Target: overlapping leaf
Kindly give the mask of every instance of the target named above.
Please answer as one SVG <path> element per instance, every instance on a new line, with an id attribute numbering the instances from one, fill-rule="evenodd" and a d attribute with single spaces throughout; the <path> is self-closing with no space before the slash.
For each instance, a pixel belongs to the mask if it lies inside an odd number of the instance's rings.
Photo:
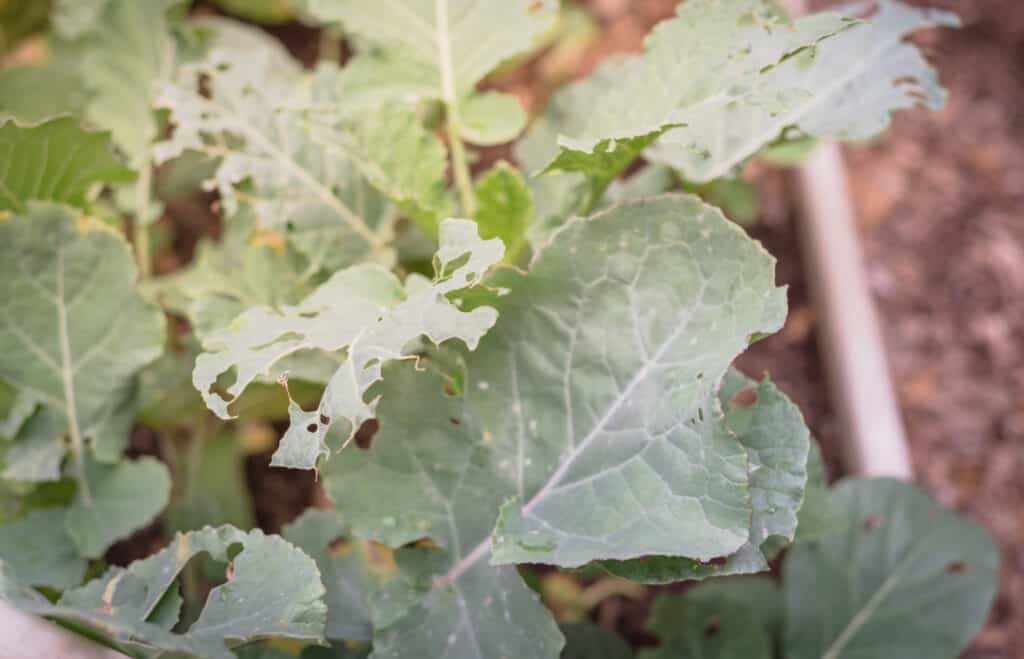
<path id="1" fill-rule="evenodd" d="M 435 586 L 395 621 L 377 627 L 374 643 L 378 656 L 400 656 L 412 646 L 463 657 L 553 657 L 561 642 L 548 616 L 511 567 L 491 567 L 493 563 L 544 562 L 574 567 L 592 560 L 660 554 L 705 559 L 732 554 L 748 540 L 751 508 L 745 451 L 724 425 L 714 388 L 752 333 L 777 330 L 786 309 L 782 290 L 773 285 L 773 260 L 722 216 L 693 197 L 678 196 L 623 205 L 607 213 L 568 224 L 536 258 L 529 273 L 500 269 L 490 282 L 512 292 L 494 301 L 502 320 L 475 352 L 467 354 L 465 376 L 447 387 L 462 394 L 449 398 L 443 375 L 394 366 L 381 387 L 380 426 L 370 450 L 347 453 L 332 461 L 325 483 L 356 535 L 396 546 L 427 535 L 447 550 L 434 559 Z M 490 535 L 504 503 L 492 550 Z"/>
<path id="2" fill-rule="evenodd" d="M 552 26 L 557 14 L 557 0 L 471 0 L 465 3 L 446 0 L 387 0 L 371 3 L 354 0 L 306 0 L 306 8 L 313 17 L 326 22 L 336 22 L 376 47 L 356 57 L 345 76 L 345 85 L 357 99 L 357 106 L 366 107 L 399 100 L 443 100 L 456 119 L 460 137 L 481 144 L 492 144 L 507 141 L 516 135 L 525 123 L 525 115 L 515 99 L 496 93 L 476 94 L 474 86 L 501 63 L 530 49 L 544 31 Z"/>
<path id="3" fill-rule="evenodd" d="M 0 124 L 0 211 L 25 211 L 27 201 L 53 201 L 83 207 L 86 201 L 86 193 L 93 184 L 131 181 L 134 175 L 118 161 L 112 152 L 109 134 L 84 130 L 75 118 L 61 117 L 31 126 L 23 126 L 10 119 Z"/>
<path id="4" fill-rule="evenodd" d="M 786 60 L 762 74 L 761 86 L 784 91 L 790 99 L 780 108 L 748 101 L 729 104 L 714 112 L 687 113 L 686 125 L 665 133 L 651 150 L 650 156 L 676 167 L 691 181 L 707 181 L 727 174 L 733 167 L 775 139 L 788 127 L 796 127 L 802 135 L 836 139 L 865 139 L 885 129 L 894 111 L 918 105 L 939 109 L 946 98 L 935 72 L 915 46 L 903 40 L 913 30 L 936 25 L 953 26 L 960 24 L 956 16 L 948 12 L 910 7 L 894 0 L 882 0 L 876 13 L 865 21 Z M 868 2 L 845 7 L 842 12 L 859 15 L 871 6 Z"/>
<path id="5" fill-rule="evenodd" d="M 224 645 L 272 637 L 282 637 L 313 641 L 322 639 L 326 613 L 319 572 L 314 561 L 278 536 L 266 536 L 259 530 L 246 533 L 227 526 L 180 534 L 161 552 L 123 568 L 111 568 L 107 573 L 81 587 L 66 592 L 55 606 L 20 586 L 8 565 L 0 563 L 0 597 L 25 609 L 64 622 L 84 625 L 99 631 L 106 640 L 130 653 L 180 652 L 188 656 L 217 659 L 234 657 Z M 213 588 L 200 615 L 185 633 L 172 633 L 182 601 L 175 581 L 190 559 L 205 551 L 215 560 L 231 563 L 228 582 Z"/>
<path id="6" fill-rule="evenodd" d="M 785 639 L 786 657 L 839 659 L 848 658 L 881 659 L 894 656 L 957 657 L 981 627 L 995 595 L 999 556 L 989 534 L 972 522 L 940 507 L 917 487 L 897 480 L 843 480 L 833 490 L 832 505 L 841 518 L 839 526 L 819 539 L 798 543 L 788 554 L 783 572 L 786 613 Z"/>
<path id="7" fill-rule="evenodd" d="M 480 240 L 474 222 L 450 219 L 441 224 L 440 247 L 434 260 L 438 278 L 433 283 L 413 276 L 403 287 L 389 271 L 374 265 L 357 266 L 338 272 L 298 305 L 277 308 L 259 307 L 246 311 L 224 330 L 211 334 L 203 344 L 207 351 L 198 357 L 192 380 L 212 411 L 227 419 L 229 400 L 210 390 L 219 376 L 234 367 L 237 377 L 226 393 L 235 399 L 259 374 L 265 374 L 278 361 L 300 350 L 348 351 L 341 365 L 331 377 L 317 411 L 307 412 L 292 404 L 291 425 L 274 457 L 274 465 L 312 469 L 327 451 L 324 440 L 331 425 L 339 421 L 349 424 L 351 433 L 366 419 L 372 417 L 375 403 L 363 400 L 368 388 L 380 379 L 383 362 L 409 356 L 410 343 L 423 334 L 436 344 L 457 337 L 473 348 L 497 318 L 493 309 L 484 307 L 462 312 L 445 297 L 479 282 L 488 268 L 501 259 L 504 250 L 500 240 Z"/>
<path id="8" fill-rule="evenodd" d="M 583 82 L 581 93 L 591 98 L 581 122 L 566 126 L 558 138 L 559 151 L 546 170 L 584 172 L 591 181 L 590 208 L 600 199 L 600 192 L 646 147 L 670 128 L 699 123 L 705 116 L 717 114 L 733 104 L 757 106 L 776 113 L 789 105 L 801 90 L 783 87 L 766 74 L 788 57 L 847 28 L 851 21 L 833 14 L 818 14 L 789 23 L 766 0 L 695 0 L 681 5 L 675 18 L 660 23 L 646 40 L 644 54 L 625 57 L 605 65 L 594 79 Z"/>

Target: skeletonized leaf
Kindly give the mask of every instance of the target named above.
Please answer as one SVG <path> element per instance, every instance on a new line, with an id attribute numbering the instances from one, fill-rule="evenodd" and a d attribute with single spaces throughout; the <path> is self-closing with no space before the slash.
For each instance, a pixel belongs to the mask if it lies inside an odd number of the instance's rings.
<path id="1" fill-rule="evenodd" d="M 47 508 L 31 512 L 19 519 L 4 525 L 0 534 L 0 560 L 6 562 L 21 584 L 28 586 L 48 586 L 58 590 L 68 589 L 81 583 L 86 567 L 86 559 L 77 552 L 65 529 L 66 510 L 62 508 Z"/>
<path id="2" fill-rule="evenodd" d="M 661 641 L 657 650 L 647 650 L 639 654 L 640 659 L 772 659 L 775 655 L 773 649 L 779 622 L 776 617 L 781 606 L 779 589 L 770 580 L 759 578 L 743 578 L 722 580 L 701 584 L 680 595 L 663 595 L 655 600 L 648 628 Z"/>
<path id="3" fill-rule="evenodd" d="M 132 180 L 133 174 L 119 162 L 111 150 L 109 134 L 84 130 L 75 118 L 61 117 L 32 126 L 22 126 L 10 119 L 0 123 L 0 198 L 0 211 L 24 212 L 28 201 L 55 201 L 81 207 L 85 206 L 87 190 L 95 183 L 118 183 Z"/>
<path id="4" fill-rule="evenodd" d="M 197 358 L 192 380 L 211 410 L 223 418 L 230 418 L 229 400 L 210 390 L 219 376 L 233 368 L 238 376 L 225 393 L 236 399 L 258 375 L 267 373 L 278 361 L 298 351 L 316 349 L 329 352 L 347 351 L 346 357 L 330 379 L 317 411 L 307 413 L 293 403 L 290 413 L 292 423 L 272 461 L 274 465 L 312 470 L 327 451 L 324 439 L 331 425 L 339 420 L 348 423 L 353 433 L 363 421 L 373 416 L 374 403 L 363 400 L 368 388 L 380 379 L 383 362 L 408 356 L 409 343 L 423 334 L 436 344 L 457 337 L 473 348 L 497 318 L 493 308 L 482 307 L 463 313 L 445 297 L 479 282 L 487 270 L 503 256 L 501 240 L 480 240 L 473 221 L 448 219 L 441 225 L 440 246 L 435 259 L 437 278 L 433 283 L 412 277 L 403 287 L 389 271 L 374 265 L 355 266 L 334 275 L 297 306 L 257 307 L 246 311 L 224 330 L 211 334 L 204 343 L 205 352 Z"/>
<path id="5" fill-rule="evenodd" d="M 938 110 L 946 98 L 935 72 L 915 45 L 903 41 L 908 34 L 918 29 L 935 25 L 956 26 L 960 23 L 952 12 L 914 8 L 892 0 L 881 1 L 877 12 L 865 21 L 786 60 L 763 74 L 762 86 L 784 91 L 792 99 L 779 111 L 769 105 L 745 102 L 732 104 L 713 112 L 688 114 L 686 126 L 668 131 L 651 150 L 650 157 L 676 167 L 691 181 L 707 181 L 727 174 L 732 168 L 775 139 L 788 127 L 796 127 L 801 135 L 837 139 L 865 139 L 885 129 L 894 111 L 919 105 Z M 869 7 L 869 2 L 846 7 L 843 11 L 859 14 Z"/>
<path id="6" fill-rule="evenodd" d="M 835 486 L 832 493 L 832 506 L 842 517 L 841 525 L 819 539 L 797 543 L 788 555 L 783 570 L 786 619 L 785 638 L 786 656 L 796 659 L 822 658 L 829 659 L 913 656 L 954 659 L 983 625 L 994 597 L 999 556 L 988 532 L 970 521 L 940 506 L 914 485 L 889 479 L 846 479 Z"/>
<path id="7" fill-rule="evenodd" d="M 380 426 L 369 450 L 345 453 L 330 462 L 324 483 L 356 535 L 396 546 L 426 536 L 446 549 L 432 568 L 434 587 L 375 636 L 375 652 L 383 657 L 400 656 L 414 647 L 465 657 L 551 657 L 561 644 L 557 629 L 512 567 L 493 564 L 523 561 L 577 566 L 592 560 L 662 554 L 708 559 L 731 554 L 748 540 L 751 511 L 745 451 L 724 425 L 714 389 L 735 356 L 744 349 L 751 334 L 777 330 L 785 313 L 784 292 L 773 285 L 773 259 L 717 211 L 687 195 L 626 204 L 586 220 L 571 221 L 536 257 L 528 275 L 512 269 L 498 270 L 489 283 L 512 292 L 492 301 L 502 319 L 474 352 L 465 354 L 465 375 L 451 381 L 429 367 L 425 373 L 395 364 L 381 385 Z M 491 537 L 500 508 L 502 512 L 492 551 Z"/>
<path id="8" fill-rule="evenodd" d="M 788 57 L 851 26 L 851 21 L 833 14 L 818 14 L 788 23 L 774 6 L 764 0 L 696 0 L 681 4 L 674 18 L 660 23 L 648 37 L 642 54 L 625 57 L 605 65 L 594 80 L 582 82 L 593 101 L 579 123 L 568 127 L 558 138 L 559 151 L 545 170 L 584 172 L 592 183 L 591 205 L 599 199 L 599 193 L 643 150 L 666 131 L 674 127 L 698 123 L 733 104 L 758 106 L 769 112 L 779 112 L 799 96 L 801 90 L 781 87 L 766 74 Z"/>
<path id="9" fill-rule="evenodd" d="M 295 245 L 316 261 L 317 253 L 323 258 L 323 245 L 326 241 L 337 254 L 353 253 L 362 256 L 372 249 L 384 260 L 384 238 L 372 221 L 379 218 L 359 215 L 351 204 L 361 182 L 350 161 L 337 147 L 318 138 L 311 123 L 299 112 L 281 109 L 301 85 L 301 68 L 275 39 L 226 21 L 194 21 L 195 26 L 211 30 L 214 39 L 207 55 L 197 62 L 182 66 L 173 83 L 164 86 L 158 104 L 169 109 L 175 128 L 171 137 L 155 146 L 155 158 L 162 162 L 192 149 L 221 161 L 207 187 L 217 189 L 229 217 L 245 206 L 252 207 L 259 227 L 295 235 Z M 335 259 L 329 263 L 332 270 L 350 263 Z"/>
<path id="10" fill-rule="evenodd" d="M 601 561 L 599 565 L 612 574 L 645 583 L 669 583 L 682 580 L 761 572 L 769 568 L 766 555 L 777 544 L 784 545 L 792 541 L 797 530 L 798 511 L 802 508 L 807 483 L 810 441 L 809 434 L 799 409 L 767 379 L 758 384 L 734 370 L 729 371 L 719 392 L 719 399 L 726 411 L 726 423 L 747 453 L 752 508 L 749 540 L 723 562 L 703 563 L 686 558 L 656 556 L 630 561 Z"/>

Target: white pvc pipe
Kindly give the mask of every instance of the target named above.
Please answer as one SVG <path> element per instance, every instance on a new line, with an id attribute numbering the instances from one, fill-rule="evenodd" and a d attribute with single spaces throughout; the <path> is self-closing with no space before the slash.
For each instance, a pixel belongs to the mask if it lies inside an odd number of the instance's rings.
<path id="1" fill-rule="evenodd" d="M 82 636 L 76 634 L 48 620 L 20 611 L 5 601 L 0 600 L 0 659 L 128 659 L 125 655 L 100 645 Z"/>

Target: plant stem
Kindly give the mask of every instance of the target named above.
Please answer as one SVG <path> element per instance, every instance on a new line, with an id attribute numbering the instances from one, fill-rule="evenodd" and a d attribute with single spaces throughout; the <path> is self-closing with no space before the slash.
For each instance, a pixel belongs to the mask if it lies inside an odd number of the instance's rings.
<path id="1" fill-rule="evenodd" d="M 475 198 L 472 186 L 472 182 L 464 145 L 461 136 L 462 130 L 458 110 L 457 95 L 451 54 L 448 19 L 448 0 L 435 0 L 435 17 L 438 34 L 439 62 L 441 77 L 443 98 L 446 110 L 446 118 L 454 177 L 459 194 L 463 214 L 470 218 L 475 215 Z"/>
<path id="2" fill-rule="evenodd" d="M 148 278 L 151 274 L 151 256 L 147 216 L 150 211 L 150 198 L 153 168 L 151 163 L 147 157 L 146 162 L 141 169 L 135 187 L 135 206 L 134 239 L 140 279 Z"/>

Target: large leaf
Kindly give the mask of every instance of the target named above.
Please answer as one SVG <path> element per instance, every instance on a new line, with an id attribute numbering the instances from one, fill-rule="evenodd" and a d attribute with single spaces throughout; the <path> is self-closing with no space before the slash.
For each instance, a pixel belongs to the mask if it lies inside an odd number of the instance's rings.
<path id="1" fill-rule="evenodd" d="M 949 12 L 909 7 L 893 0 L 881 0 L 878 12 L 866 21 L 784 61 L 763 74 L 762 86 L 783 91 L 792 99 L 780 111 L 770 106 L 747 102 L 733 103 L 714 112 L 689 113 L 684 127 L 673 129 L 660 138 L 650 155 L 679 169 L 691 181 L 707 181 L 721 176 L 779 136 L 788 127 L 797 127 L 802 134 L 823 138 L 864 139 L 884 130 L 895 110 L 920 105 L 938 110 L 945 100 L 945 92 L 939 84 L 935 72 L 915 46 L 903 41 L 907 34 L 917 29 L 937 25 L 958 26 L 958 19 Z M 860 2 L 843 10 L 858 15 L 872 5 Z"/>
<path id="2" fill-rule="evenodd" d="M 196 26 L 212 32 L 212 44 L 203 59 L 181 67 L 173 83 L 164 86 L 158 103 L 169 109 L 175 127 L 171 138 L 155 146 L 156 160 L 165 161 L 192 149 L 221 161 L 208 185 L 218 191 L 229 217 L 245 204 L 254 209 L 259 226 L 294 235 L 295 244 L 314 259 L 326 243 L 338 254 L 353 253 L 361 257 L 371 249 L 384 259 L 386 226 L 374 226 L 376 218 L 358 215 L 352 203 L 360 184 L 352 163 L 337 147 L 318 138 L 302 112 L 281 109 L 301 85 L 301 68 L 277 41 L 223 21 L 201 21 Z M 328 264 L 332 270 L 352 262 L 339 262 L 336 255 Z"/>
<path id="3" fill-rule="evenodd" d="M 111 150 L 109 134 L 83 130 L 76 119 L 64 117 L 50 120 L 33 126 L 22 126 L 12 120 L 0 122 L 0 181 L 0 211 L 25 211 L 27 201 L 53 201 L 84 207 L 88 188 L 97 183 L 129 182 L 133 177 L 132 172 L 120 164 Z"/>
<path id="4" fill-rule="evenodd" d="M 312 16 L 322 21 L 342 23 L 345 28 L 378 48 L 356 57 L 344 84 L 357 98 L 356 103 L 363 107 L 413 98 L 444 101 L 460 137 L 481 144 L 493 144 L 509 140 L 522 129 L 526 118 L 515 99 L 495 92 L 475 94 L 475 85 L 501 63 L 534 47 L 540 35 L 552 26 L 557 15 L 558 0 L 472 0 L 460 2 L 449 0 L 386 0 L 370 3 L 359 0 L 306 0 L 307 9 Z"/>
<path id="5" fill-rule="evenodd" d="M 372 415 L 375 403 L 363 400 L 368 388 L 380 379 L 383 362 L 410 356 L 409 344 L 423 334 L 438 344 L 450 338 L 459 338 L 472 348 L 497 319 L 494 310 L 484 307 L 463 313 L 445 297 L 479 282 L 489 267 L 501 259 L 504 250 L 499 240 L 480 240 L 474 222 L 448 219 L 441 226 L 440 247 L 435 259 L 437 278 L 432 283 L 415 276 L 403 287 L 389 271 L 374 265 L 357 266 L 338 272 L 297 306 L 257 307 L 246 311 L 224 330 L 211 334 L 203 344 L 207 351 L 198 357 L 192 380 L 211 410 L 223 418 L 230 418 L 227 399 L 210 390 L 219 376 L 234 367 L 238 376 L 226 392 L 234 399 L 259 375 L 266 373 L 280 360 L 300 350 L 348 351 L 332 377 L 317 410 L 309 413 L 292 404 L 291 425 L 273 459 L 275 465 L 312 470 L 327 451 L 324 440 L 331 425 L 339 421 L 348 422 L 350 434 Z"/>
<path id="6" fill-rule="evenodd" d="M 349 452 L 331 461 L 325 484 L 357 536 L 396 546 L 427 535 L 446 550 L 435 567 L 435 586 L 403 616 L 376 633 L 375 653 L 400 657 L 403 649 L 422 647 L 464 657 L 551 657 L 560 645 L 557 631 L 513 569 L 488 564 L 520 561 L 580 565 L 591 560 L 661 554 L 705 559 L 732 554 L 748 540 L 751 510 L 744 449 L 724 425 L 714 387 L 753 333 L 777 330 L 785 312 L 784 291 L 773 285 L 773 259 L 716 211 L 690 196 L 673 196 L 624 205 L 593 218 L 570 222 L 536 258 L 528 275 L 512 269 L 499 270 L 489 283 L 512 292 L 492 300 L 502 320 L 474 352 L 465 354 L 466 375 L 451 382 L 437 372 L 394 367 L 381 385 L 380 427 L 369 450 Z M 511 498 L 503 510 L 492 553 L 491 536 L 498 510 Z"/>
<path id="7" fill-rule="evenodd" d="M 792 541 L 797 531 L 798 512 L 802 509 L 808 477 L 810 438 L 802 416 L 796 406 L 767 379 L 759 383 L 751 381 L 735 370 L 730 370 L 719 392 L 719 398 L 726 411 L 726 424 L 736 435 L 747 454 L 753 512 L 750 522 L 750 533 L 747 542 L 724 561 L 704 563 L 685 558 L 656 556 L 630 561 L 601 561 L 600 566 L 615 575 L 647 583 L 669 583 L 682 580 L 761 572 L 769 569 L 767 559 L 780 547 Z"/>
<path id="8" fill-rule="evenodd" d="M 680 595 L 664 595 L 655 600 L 648 626 L 649 630 L 660 639 L 660 648 L 640 653 L 640 659 L 772 659 L 775 655 L 773 649 L 780 624 L 778 613 L 781 607 L 781 596 L 775 584 L 765 578 L 719 580 L 699 585 Z"/>
<path id="9" fill-rule="evenodd" d="M 894 480 L 850 480 L 841 481 L 833 490 L 833 506 L 843 517 L 841 526 L 819 539 L 799 543 L 789 552 L 783 569 L 786 610 L 785 648 L 787 658 L 878 659 L 889 657 L 926 657 L 938 659 L 956 657 L 983 624 L 995 594 L 999 555 L 988 533 L 975 524 L 939 506 L 914 485 Z"/>
<path id="10" fill-rule="evenodd" d="M 152 656 L 160 651 L 214 659 L 234 657 L 224 643 L 236 644 L 264 638 L 283 637 L 311 641 L 322 639 L 326 610 L 323 600 L 324 590 L 314 561 L 278 536 L 266 536 L 258 530 L 247 533 L 226 526 L 177 535 L 167 548 L 126 568 L 111 568 L 106 574 L 76 589 L 65 592 L 55 607 L 17 586 L 9 567 L 0 563 L 0 596 L 27 610 L 68 623 L 83 624 L 100 632 L 104 639 L 134 655 Z M 214 560 L 231 562 L 227 582 L 212 589 L 200 616 L 183 634 L 168 631 L 177 623 L 181 601 L 176 580 L 189 561 L 201 553 L 208 553 Z"/>
<path id="11" fill-rule="evenodd" d="M 586 173 L 591 182 L 590 207 L 599 201 L 601 192 L 642 150 L 670 128 L 699 123 L 707 116 L 719 114 L 731 105 L 755 105 L 774 113 L 786 107 L 800 91 L 779 86 L 766 74 L 790 56 L 848 27 L 851 21 L 832 14 L 820 14 L 788 23 L 767 0 L 694 0 L 680 5 L 675 18 L 660 23 L 646 40 L 644 52 L 608 63 L 594 80 L 583 82 L 592 101 L 580 123 L 570 126 L 558 138 L 559 152 L 547 167 L 547 171 L 574 171 Z"/>

